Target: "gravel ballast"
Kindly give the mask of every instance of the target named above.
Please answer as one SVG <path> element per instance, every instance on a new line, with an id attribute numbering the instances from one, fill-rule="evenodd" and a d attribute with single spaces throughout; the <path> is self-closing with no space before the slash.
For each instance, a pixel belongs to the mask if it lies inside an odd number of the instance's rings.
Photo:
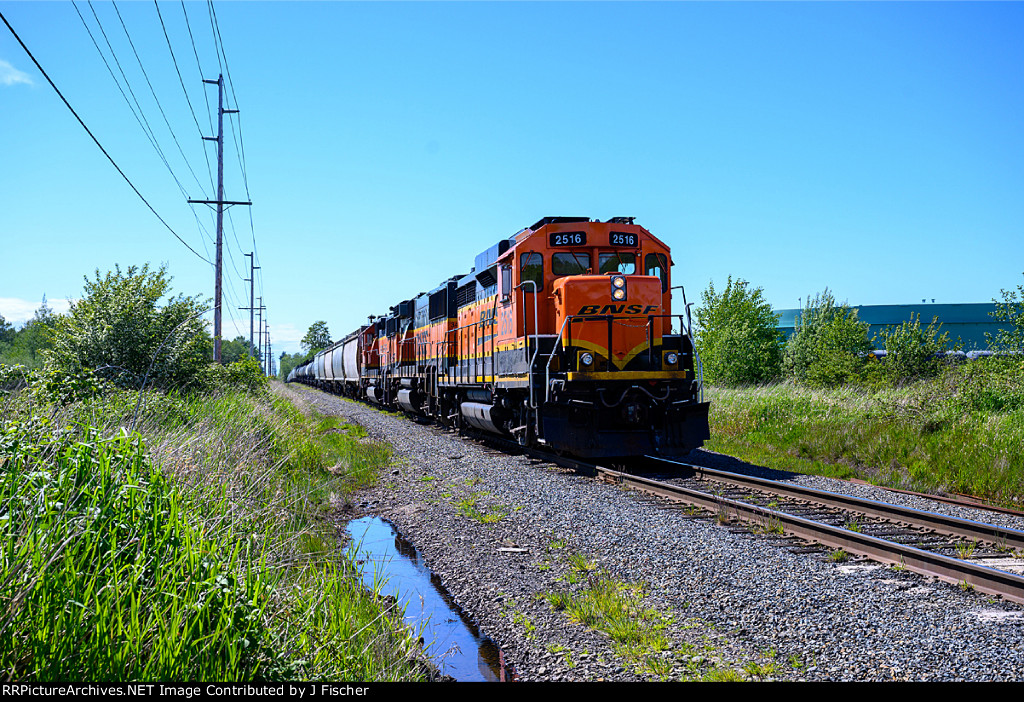
<path id="1" fill-rule="evenodd" d="M 419 550 L 452 598 L 502 650 L 505 661 L 522 681 L 611 681 L 733 679 L 844 681 L 1024 681 L 1024 607 L 921 576 L 868 562 L 832 563 L 821 553 L 800 553 L 776 539 L 716 523 L 708 514 L 694 516 L 639 494 L 520 455 L 512 455 L 404 417 L 293 384 L 284 391 L 298 403 L 363 426 L 373 439 L 388 442 L 395 450 L 395 464 L 375 488 L 358 493 L 346 517 L 373 515 L 386 519 Z M 577 591 L 600 574 L 641 587 L 643 605 L 661 625 L 669 646 L 623 653 L 606 634 L 573 621 L 562 611 L 555 611 L 541 593 Z M 1024 529 L 1019 517 L 975 513 L 913 496 L 897 495 L 899 503 Z M 800 475 L 801 484 L 878 498 L 877 488 Z M 760 469 L 699 450 L 687 459 L 713 467 Z M 572 556 L 585 558 L 595 567 L 573 585 Z M 460 506 L 472 505 L 489 519 L 460 515 Z"/>

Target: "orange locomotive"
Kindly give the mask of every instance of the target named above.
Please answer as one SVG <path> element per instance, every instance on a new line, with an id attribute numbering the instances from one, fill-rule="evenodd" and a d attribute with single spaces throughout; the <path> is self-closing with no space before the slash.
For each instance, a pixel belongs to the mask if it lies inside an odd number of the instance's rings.
<path id="1" fill-rule="evenodd" d="M 448 279 L 434 290 L 398 304 L 387 314 L 318 354 L 312 362 L 293 371 L 289 378 L 425 416 L 459 429 L 472 428 L 514 439 L 522 445 L 540 445 L 581 457 L 628 457 L 649 454 L 682 454 L 702 445 L 708 437 L 708 403 L 702 401 L 700 366 L 684 315 L 671 315 L 671 255 L 667 246 L 630 218 L 619 217 L 603 222 L 583 218 L 547 217 L 478 255 L 471 274 Z"/>

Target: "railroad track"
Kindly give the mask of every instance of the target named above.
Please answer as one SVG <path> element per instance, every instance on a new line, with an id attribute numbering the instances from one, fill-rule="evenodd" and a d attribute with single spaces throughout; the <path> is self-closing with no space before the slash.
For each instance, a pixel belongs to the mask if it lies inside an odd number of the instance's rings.
<path id="1" fill-rule="evenodd" d="M 459 432 L 467 438 L 474 438 L 501 450 L 521 452 L 536 459 L 594 475 L 604 481 L 618 484 L 676 502 L 694 505 L 717 515 L 722 522 L 734 520 L 750 524 L 756 531 L 780 534 L 901 568 L 1024 605 L 1024 532 L 999 526 L 801 486 L 697 466 L 658 457 L 645 457 L 650 466 L 670 464 L 674 472 L 691 471 L 697 487 L 674 475 L 671 482 L 649 478 L 534 449 L 524 449 L 514 442 L 478 432 Z"/>
<path id="2" fill-rule="evenodd" d="M 675 502 L 694 505 L 717 516 L 721 522 L 746 522 L 756 531 L 787 536 L 911 571 L 1024 605 L 1024 532 L 921 510 L 691 465 L 649 456 L 651 468 L 659 464 L 662 475 L 669 464 L 675 473 L 669 482 L 540 452 L 536 457 L 595 474 L 600 480 L 625 486 Z M 682 470 L 692 475 L 680 478 Z"/>

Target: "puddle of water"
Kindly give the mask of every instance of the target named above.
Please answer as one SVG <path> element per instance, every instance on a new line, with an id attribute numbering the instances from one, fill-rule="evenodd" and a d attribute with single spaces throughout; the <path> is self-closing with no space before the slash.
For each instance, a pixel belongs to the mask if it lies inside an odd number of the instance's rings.
<path id="1" fill-rule="evenodd" d="M 498 681 L 511 679 L 511 674 L 503 669 L 499 651 L 492 641 L 481 634 L 477 628 L 450 599 L 437 578 L 428 570 L 415 547 L 399 535 L 389 523 L 377 517 L 366 517 L 348 522 L 346 530 L 356 548 L 363 581 L 368 588 L 372 588 L 375 576 L 378 582 L 386 581 L 381 590 L 382 595 L 392 595 L 405 610 L 405 622 L 415 631 L 421 631 L 431 660 L 444 673 L 459 681 Z"/>

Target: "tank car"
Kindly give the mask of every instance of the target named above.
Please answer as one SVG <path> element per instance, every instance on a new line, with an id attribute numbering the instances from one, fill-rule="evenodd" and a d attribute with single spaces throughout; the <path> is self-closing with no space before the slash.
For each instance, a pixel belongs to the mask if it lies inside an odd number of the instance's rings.
<path id="1" fill-rule="evenodd" d="M 545 446 L 558 452 L 588 458 L 623 458 L 652 454 L 681 455 L 702 445 L 709 436 L 708 403 L 703 401 L 701 368 L 686 315 L 672 315 L 671 254 L 669 247 L 629 217 L 616 217 L 603 222 L 580 217 L 547 217 L 479 253 L 469 274 L 448 278 L 432 290 L 393 305 L 390 310 L 317 355 L 312 362 L 293 371 L 291 379 L 428 418 L 461 430 L 470 428 L 510 438 L 525 446 Z"/>

